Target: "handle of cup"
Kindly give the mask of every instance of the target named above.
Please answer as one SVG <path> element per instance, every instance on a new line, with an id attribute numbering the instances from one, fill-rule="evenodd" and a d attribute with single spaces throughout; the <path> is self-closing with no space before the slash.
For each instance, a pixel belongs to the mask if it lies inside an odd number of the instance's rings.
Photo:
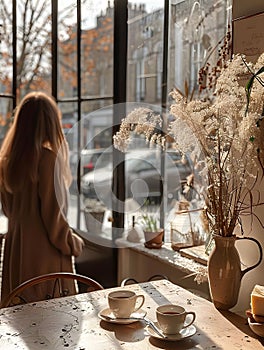
<path id="1" fill-rule="evenodd" d="M 186 312 L 185 315 L 187 316 L 188 315 L 192 315 L 192 318 L 190 322 L 186 324 L 183 324 L 185 325 L 181 328 L 186 328 L 190 326 L 195 321 L 196 315 L 194 312 Z"/>
<path id="2" fill-rule="evenodd" d="M 138 304 L 138 301 L 139 303 L 139 304 L 137 307 L 136 305 L 134 311 L 137 311 L 141 308 L 145 301 L 145 299 L 144 295 L 137 295 L 136 298 L 136 304 Z M 140 303 L 139 300 L 140 298 L 141 300 L 141 301 Z"/>

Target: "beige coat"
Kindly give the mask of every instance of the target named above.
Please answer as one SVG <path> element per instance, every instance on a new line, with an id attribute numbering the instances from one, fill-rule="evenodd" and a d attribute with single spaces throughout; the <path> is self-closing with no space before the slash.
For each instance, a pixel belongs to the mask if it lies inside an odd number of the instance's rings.
<path id="1" fill-rule="evenodd" d="M 72 272 L 73 268 L 72 261 L 72 256 L 78 256 L 81 252 L 83 245 L 83 241 L 71 231 L 65 217 L 66 209 L 66 191 L 62 175 L 59 171 L 55 174 L 55 170 L 56 155 L 50 150 L 43 148 L 39 165 L 39 178 L 37 183 L 33 184 L 29 181 L 24 184 L 23 189 L 20 193 L 11 194 L 4 191 L 1 194 L 1 199 L 3 212 L 8 218 L 8 230 L 5 242 L 1 299 L 3 300 L 8 293 L 22 282 L 38 275 L 54 272 Z M 33 292 L 31 291 L 27 301 L 33 301 L 45 299 L 52 294 L 52 286 L 46 283 Z M 70 281 L 66 281 L 64 287 L 68 289 L 70 294 L 74 293 L 74 284 Z M 59 198 L 60 204 L 58 204 L 57 198 Z M 60 207 L 63 207 L 64 215 Z"/>

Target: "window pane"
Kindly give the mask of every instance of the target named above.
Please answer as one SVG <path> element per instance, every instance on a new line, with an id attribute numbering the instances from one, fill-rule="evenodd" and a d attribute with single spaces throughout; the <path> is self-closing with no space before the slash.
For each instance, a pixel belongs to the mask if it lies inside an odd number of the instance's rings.
<path id="1" fill-rule="evenodd" d="M 12 47 L 12 9 L 2 6 L 0 8 L 0 65 L 1 69 L 0 78 L 0 92 L 4 94 L 11 94 L 12 90 L 12 66 L 13 62 Z"/>
<path id="2" fill-rule="evenodd" d="M 164 14 L 162 1 L 156 3 L 158 7 L 153 6 L 153 1 L 145 1 L 144 4 L 129 4 L 128 13 L 128 64 L 127 99 L 131 102 L 144 102 L 156 104 L 161 102 L 162 63 L 163 39 L 163 26 Z"/>
<path id="3" fill-rule="evenodd" d="M 231 16 L 231 1 L 227 0 L 223 0 L 213 4 L 213 0 L 197 1 L 193 0 L 189 1 L 175 0 L 171 6 L 171 22 L 170 31 L 171 45 L 169 81 L 169 90 L 175 86 L 183 92 L 184 92 L 186 82 L 191 92 L 193 88 L 197 88 L 198 74 L 200 68 L 208 62 L 214 66 L 218 58 L 218 48 L 226 33 L 228 24 L 230 24 Z"/>
<path id="4" fill-rule="evenodd" d="M 77 2 L 74 0 L 67 1 L 58 1 L 58 72 L 58 96 L 61 98 L 71 98 L 77 96 L 77 24 Z M 68 104 L 68 113 L 72 111 L 72 106 Z"/>
<path id="5" fill-rule="evenodd" d="M 42 90 L 51 94 L 51 1 L 42 0 L 37 2 L 31 1 L 27 2 L 23 1 L 17 1 L 17 68 L 17 80 L 18 94 L 19 98 L 23 96 L 30 91 L 35 90 Z M 33 6 L 29 3 L 33 2 Z"/>
<path id="6" fill-rule="evenodd" d="M 106 210 L 111 210 L 111 198 L 100 193 L 100 189 L 95 192 L 94 179 L 101 181 L 101 175 L 104 171 L 104 181 L 106 177 L 105 168 L 110 169 L 109 184 L 111 180 L 112 171 L 109 167 L 112 162 L 112 106 L 94 110 L 96 104 L 103 105 L 107 102 L 99 100 L 95 101 L 82 102 L 82 118 L 79 123 L 76 122 L 67 134 L 67 139 L 70 145 L 70 164 L 72 172 L 73 180 L 71 188 L 71 202 L 73 207 L 75 203 L 75 208 L 72 208 L 71 219 L 76 227 L 77 216 L 73 217 L 73 213 L 77 214 L 77 198 L 81 193 L 81 207 L 80 218 L 81 220 L 80 225 L 82 229 L 87 230 L 83 210 L 86 206 L 90 205 L 94 206 L 100 202 L 104 205 Z M 78 165 L 80 166 L 81 184 L 81 192 L 78 191 L 77 185 Z M 78 149 L 77 136 L 78 138 L 78 128 L 80 128 L 80 149 Z M 110 232 L 111 226 L 109 222 L 106 229 Z M 87 189 L 86 183 L 89 184 Z M 110 190 L 108 185 L 107 190 Z M 85 112 L 90 110 L 92 112 Z"/>
<path id="7" fill-rule="evenodd" d="M 85 23 L 82 32 L 82 43 L 81 47 L 82 51 L 82 95 L 91 97 L 95 96 L 112 96 L 113 92 L 113 30 L 114 10 L 113 5 L 111 6 L 110 1 L 103 0 L 98 2 L 90 2 L 83 14 L 85 19 L 93 18 L 93 22 L 91 21 Z M 103 107 L 102 99 L 96 108 Z"/>
<path id="8" fill-rule="evenodd" d="M 101 96 L 112 95 L 113 57 L 113 8 L 108 1 L 100 1 L 99 6 L 97 2 L 89 1 L 89 4 L 83 4 L 81 7 L 81 40 L 80 45 L 81 69 L 81 92 L 82 96 L 91 98 Z M 77 9 L 75 0 L 59 1 L 59 11 L 61 20 L 59 22 L 59 85 L 60 97 L 68 97 L 77 96 L 77 72 L 78 68 L 77 35 Z M 95 108 L 101 107 L 97 104 Z"/>
<path id="9" fill-rule="evenodd" d="M 1 98 L 0 101 L 0 145 L 1 145 L 7 131 L 8 131 L 9 125 L 10 125 L 12 121 L 11 116 L 12 118 L 12 110 L 13 102 L 11 98 Z"/>
<path id="10" fill-rule="evenodd" d="M 17 82 L 17 92 L 19 99 L 27 93 L 32 90 L 42 90 L 50 92 L 51 82 L 50 48 L 51 42 L 51 2 L 43 0 L 41 1 L 26 1 L 18 0 L 16 9 L 17 11 L 17 26 L 14 30 L 16 30 L 17 40 L 16 50 L 17 58 L 17 76 L 15 78 Z M 9 0 L 4 0 L 4 4 L 2 4 L 0 12 L 1 50 L 0 62 L 1 64 L 1 81 L 3 85 L 0 92 L 11 93 L 12 89 L 13 39 L 13 25 L 12 7 Z"/>

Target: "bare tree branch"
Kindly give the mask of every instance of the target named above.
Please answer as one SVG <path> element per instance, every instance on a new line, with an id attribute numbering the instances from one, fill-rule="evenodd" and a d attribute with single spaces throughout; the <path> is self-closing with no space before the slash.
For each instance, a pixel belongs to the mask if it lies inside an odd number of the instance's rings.
<path id="1" fill-rule="evenodd" d="M 50 3 L 45 0 L 18 0 L 17 4 L 17 85 L 19 90 L 23 87 L 23 93 L 29 91 L 33 82 L 38 79 L 45 78 L 50 71 L 51 58 L 51 8 Z M 10 8 L 10 0 L 0 0 L 0 22 L 2 25 L 2 46 L 4 50 L 2 53 L 2 59 L 4 56 L 4 63 L 1 62 L 1 73 L 0 78 L 3 82 L 6 78 L 12 79 L 9 75 L 11 70 L 12 64 L 12 5 Z M 73 12 L 76 8 L 77 2 L 62 8 L 59 14 L 59 29 L 67 33 L 69 26 L 69 20 L 74 19 Z M 83 0 L 81 5 L 87 4 L 87 0 Z M 73 71 L 73 67 L 70 66 L 66 68 Z"/>

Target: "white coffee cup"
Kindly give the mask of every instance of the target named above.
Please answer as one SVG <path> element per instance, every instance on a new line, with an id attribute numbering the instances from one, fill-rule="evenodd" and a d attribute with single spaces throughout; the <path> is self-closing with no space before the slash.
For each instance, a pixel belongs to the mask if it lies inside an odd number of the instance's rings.
<path id="1" fill-rule="evenodd" d="M 140 309 L 144 303 L 145 299 L 144 295 L 138 295 L 134 292 L 129 290 L 120 290 L 118 291 L 114 291 L 109 293 L 108 296 L 108 302 L 110 310 L 111 310 L 115 317 L 120 318 L 126 318 L 130 317 L 132 313 Z"/>
<path id="2" fill-rule="evenodd" d="M 168 304 L 160 306 L 156 309 L 156 315 L 158 324 L 160 328 L 164 334 L 177 334 L 183 329 L 191 325 L 194 321 L 196 317 L 195 313 L 193 312 L 187 312 L 182 306 L 171 304 Z M 191 315 L 193 317 L 189 321 L 185 323 L 186 317 L 187 315 Z"/>

